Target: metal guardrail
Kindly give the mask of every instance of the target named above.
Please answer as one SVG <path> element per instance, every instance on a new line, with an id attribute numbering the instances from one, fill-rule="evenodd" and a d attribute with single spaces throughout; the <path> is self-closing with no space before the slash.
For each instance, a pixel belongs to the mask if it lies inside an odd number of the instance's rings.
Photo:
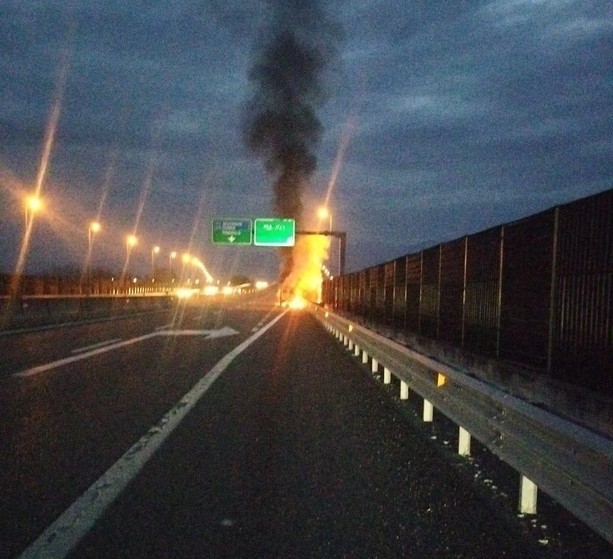
<path id="1" fill-rule="evenodd" d="M 370 358 L 374 367 L 379 364 L 401 381 L 406 387 L 414 391 L 459 426 L 461 434 L 468 432 L 502 460 L 522 474 L 520 500 L 525 498 L 521 492 L 534 490 L 534 512 L 536 512 L 536 485 L 578 518 L 613 544 L 613 441 L 517 398 L 458 369 L 412 350 L 320 307 L 315 307 L 313 312 L 318 320 L 357 355 L 362 354 L 364 364 Z"/>

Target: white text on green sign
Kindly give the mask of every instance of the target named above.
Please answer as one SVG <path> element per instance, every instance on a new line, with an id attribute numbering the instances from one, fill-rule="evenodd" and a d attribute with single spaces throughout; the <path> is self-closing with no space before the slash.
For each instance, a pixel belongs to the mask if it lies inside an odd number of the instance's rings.
<path id="1" fill-rule="evenodd" d="M 293 246 L 295 243 L 295 220 L 287 218 L 255 218 L 254 243 L 257 246 Z"/>
<path id="2" fill-rule="evenodd" d="M 240 218 L 226 218 L 222 219 L 214 219 L 212 225 L 212 243 L 217 244 L 244 245 L 250 245 L 252 241 L 252 220 Z"/>

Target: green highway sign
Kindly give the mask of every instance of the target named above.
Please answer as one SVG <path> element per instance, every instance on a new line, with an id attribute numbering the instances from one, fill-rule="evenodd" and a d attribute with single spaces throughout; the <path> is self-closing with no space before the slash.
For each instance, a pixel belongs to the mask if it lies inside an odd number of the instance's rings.
<path id="1" fill-rule="evenodd" d="M 295 243 L 295 220 L 286 218 L 256 218 L 254 221 L 254 244 L 257 246 L 293 246 Z"/>
<path id="2" fill-rule="evenodd" d="M 224 218 L 222 219 L 213 219 L 212 226 L 212 240 L 213 244 L 235 245 L 250 245 L 252 242 L 252 220 L 248 219 L 238 218 L 234 219 L 230 218 Z"/>

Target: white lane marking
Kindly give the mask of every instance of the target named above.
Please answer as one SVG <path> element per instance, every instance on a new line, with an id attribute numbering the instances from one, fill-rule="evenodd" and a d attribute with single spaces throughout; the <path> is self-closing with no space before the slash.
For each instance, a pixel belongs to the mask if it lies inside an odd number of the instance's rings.
<path id="1" fill-rule="evenodd" d="M 155 332 L 135 338 L 109 345 L 70 357 L 65 358 L 49 363 L 40 365 L 14 374 L 13 377 L 25 378 L 45 372 L 61 366 L 73 363 L 77 361 L 107 352 L 115 349 L 133 344 L 159 335 L 157 332 Z"/>
<path id="2" fill-rule="evenodd" d="M 48 558 L 63 559 L 69 554 L 138 473 L 216 380 L 234 360 L 241 353 L 285 315 L 286 310 L 218 361 L 175 406 L 171 409 L 94 483 L 54 522 L 21 554 L 20 559 Z"/>
<path id="3" fill-rule="evenodd" d="M 72 350 L 71 353 L 74 354 L 82 353 L 87 351 L 115 343 L 121 341 L 121 338 L 115 338 L 86 346 Z"/>
<path id="4" fill-rule="evenodd" d="M 93 356 L 155 337 L 162 336 L 199 335 L 205 335 L 209 338 L 216 338 L 238 334 L 239 332 L 229 327 L 225 327 L 218 330 L 162 330 L 158 331 L 138 337 L 116 343 L 103 343 L 102 347 L 98 347 L 94 349 L 86 348 L 81 352 L 70 357 L 64 358 L 48 363 L 36 366 L 26 370 L 13 374 L 12 377 L 26 378 Z"/>
<path id="5" fill-rule="evenodd" d="M 211 338 L 215 338 L 229 336 L 238 334 L 239 332 L 227 326 L 220 329 L 214 330 L 173 330 L 165 331 L 161 333 L 162 335 L 173 336 L 196 335 L 205 335 Z"/>
<path id="6" fill-rule="evenodd" d="M 258 322 L 251 330 L 251 332 L 255 332 L 265 323 L 268 318 L 272 313 L 272 311 L 270 311 L 267 315 Z"/>

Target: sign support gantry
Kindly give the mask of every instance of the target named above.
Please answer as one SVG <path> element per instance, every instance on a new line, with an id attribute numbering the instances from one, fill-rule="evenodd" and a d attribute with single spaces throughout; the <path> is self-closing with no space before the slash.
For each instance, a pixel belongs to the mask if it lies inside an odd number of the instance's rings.
<path id="1" fill-rule="evenodd" d="M 346 249 L 346 232 L 342 231 L 312 231 L 304 230 L 306 231 L 297 230 L 295 235 L 316 235 L 331 236 L 335 237 L 339 239 L 339 275 L 344 275 L 345 271 Z"/>

